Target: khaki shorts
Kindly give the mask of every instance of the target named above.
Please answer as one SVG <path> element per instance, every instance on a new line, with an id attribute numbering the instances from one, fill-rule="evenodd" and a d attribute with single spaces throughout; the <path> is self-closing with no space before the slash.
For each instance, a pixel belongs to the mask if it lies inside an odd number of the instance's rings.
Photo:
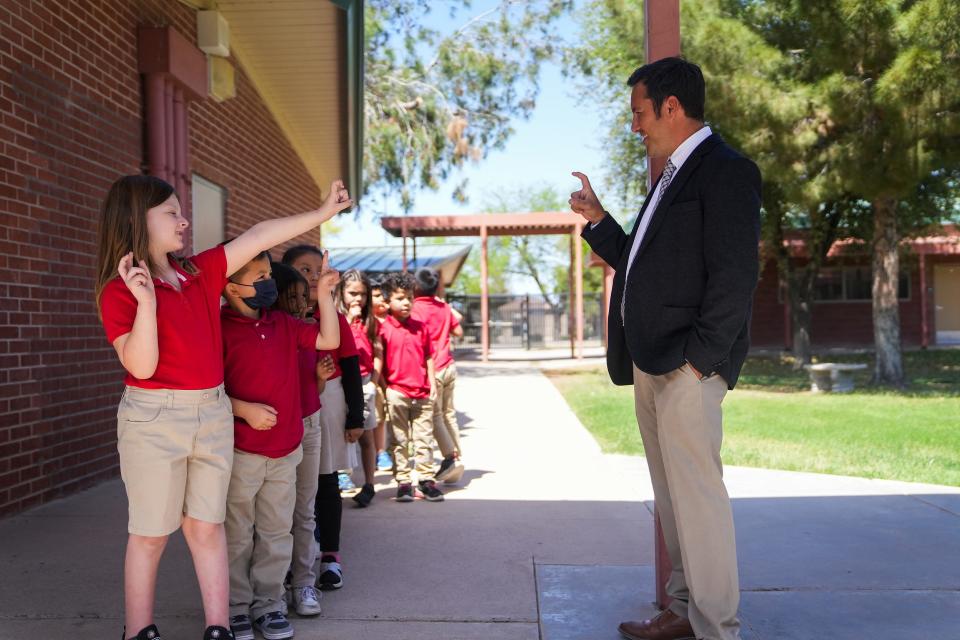
<path id="1" fill-rule="evenodd" d="M 233 417 L 230 403 L 222 385 L 216 388 L 201 390 L 182 390 L 126 388 L 118 408 L 118 447 L 122 478 L 127 492 L 129 516 L 128 533 L 146 536 L 165 536 L 179 529 L 184 515 L 206 522 L 223 523 L 225 518 L 226 500 L 233 458 Z"/>

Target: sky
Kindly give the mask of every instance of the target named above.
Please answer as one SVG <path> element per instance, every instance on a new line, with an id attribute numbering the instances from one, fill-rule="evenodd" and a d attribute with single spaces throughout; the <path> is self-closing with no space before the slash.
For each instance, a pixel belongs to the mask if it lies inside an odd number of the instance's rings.
<path id="1" fill-rule="evenodd" d="M 513 121 L 515 132 L 502 150 L 491 151 L 487 157 L 456 172 L 437 192 L 423 191 L 417 193 L 412 215 L 468 214 L 483 212 L 482 205 L 489 193 L 529 186 L 552 186 L 565 199 L 569 193 L 579 188 L 579 181 L 569 174 L 575 170 L 586 172 L 595 186 L 600 184 L 604 161 L 600 147 L 605 127 L 598 110 L 581 96 L 576 96 L 573 81 L 563 78 L 559 64 L 552 62 L 541 67 L 540 91 L 534 111 L 529 119 Z M 338 220 L 339 232 L 335 235 L 328 235 L 325 244 L 330 248 L 382 246 L 401 242 L 382 230 L 378 222 L 379 215 L 403 215 L 398 198 L 385 200 L 379 196 L 369 196 L 360 204 L 363 212 L 360 221 L 344 216 Z M 431 25 L 448 32 L 460 26 L 466 18 L 450 20 L 444 11 L 435 11 L 430 17 Z M 578 29 L 574 16 L 567 15 L 559 23 L 560 36 L 566 40 L 576 39 Z M 468 178 L 468 204 L 459 204 L 451 198 L 452 190 L 464 177 Z M 493 2 L 476 2 L 469 15 L 480 13 Z"/>

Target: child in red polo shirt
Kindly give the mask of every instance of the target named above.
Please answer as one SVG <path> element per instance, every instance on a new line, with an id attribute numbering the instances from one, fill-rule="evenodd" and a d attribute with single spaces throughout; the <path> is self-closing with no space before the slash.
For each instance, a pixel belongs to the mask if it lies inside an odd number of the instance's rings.
<path id="1" fill-rule="evenodd" d="M 341 589 L 344 583 L 340 552 L 340 537 L 342 526 L 342 501 L 338 479 L 338 470 L 351 468 L 356 465 L 356 444 L 363 432 L 363 398 L 358 353 L 346 317 L 337 313 L 341 334 L 340 345 L 337 349 L 319 353 L 321 368 L 330 363 L 333 368 L 324 381 L 320 397 L 322 405 L 320 419 L 322 435 L 321 454 L 317 495 L 315 506 L 316 521 L 315 538 L 319 547 L 319 565 L 316 570 L 318 587 L 323 590 Z M 312 245 L 300 245 L 285 251 L 283 262 L 295 268 L 312 284 L 320 277 L 323 251 Z M 320 313 L 314 287 L 309 304 Z"/>
<path id="2" fill-rule="evenodd" d="M 394 476 L 398 484 L 397 501 L 408 502 L 414 499 L 409 462 L 409 445 L 413 445 L 420 492 L 427 501 L 442 501 L 444 497 L 434 481 L 432 402 L 435 392 L 435 376 L 430 337 L 424 324 L 410 316 L 415 284 L 412 276 L 406 273 L 395 273 L 387 276 L 381 283 L 381 289 L 391 312 L 380 326 L 380 335 L 384 345 L 384 367 L 392 449 L 394 457 Z"/>
<path id="3" fill-rule="evenodd" d="M 320 373 L 318 351 L 313 347 L 298 350 L 301 411 L 304 433 L 302 442 L 303 458 L 297 467 L 296 498 L 293 519 L 293 554 L 291 559 L 290 584 L 287 600 L 300 616 L 312 616 L 322 613 L 315 585 L 317 577 L 314 571 L 317 551 L 314 539 L 315 521 L 315 503 L 317 491 L 322 439 L 320 424 L 320 401 L 318 383 Z M 274 262 L 271 266 L 273 277 L 277 283 L 278 297 L 274 307 L 304 321 L 308 306 L 308 282 L 294 267 Z"/>
<path id="4" fill-rule="evenodd" d="M 343 274 L 336 290 L 335 297 L 339 311 L 346 316 L 357 350 L 364 400 L 364 431 L 359 441 L 364 481 L 361 491 L 352 498 L 359 507 L 367 507 L 371 502 L 375 494 L 374 483 L 376 468 L 376 454 L 375 431 L 377 424 L 375 401 L 378 376 L 374 368 L 375 356 L 382 357 L 382 345 L 378 336 L 379 324 L 372 314 L 369 292 L 370 286 L 363 273 L 355 269 L 350 269 Z"/>
<path id="5" fill-rule="evenodd" d="M 383 376 L 383 348 L 382 341 L 378 340 L 380 347 L 374 354 L 374 370 L 377 375 L 375 406 L 377 423 L 374 433 L 374 438 L 377 449 L 377 468 L 381 471 L 392 471 L 393 467 L 392 457 L 386 450 L 386 441 L 385 428 L 387 416 L 386 409 L 385 386 Z M 370 290 L 371 314 L 376 321 L 378 330 L 388 314 L 389 308 L 384 299 L 381 287 L 382 276 L 378 275 L 369 277 Z"/>
<path id="6" fill-rule="evenodd" d="M 222 292 L 228 304 L 222 308 L 225 386 L 233 405 L 235 450 L 227 501 L 226 530 L 230 576 L 231 625 L 237 638 L 253 639 L 252 625 L 270 640 L 293 637 L 293 629 L 283 614 L 284 577 L 290 564 L 293 545 L 292 527 L 296 498 L 297 469 L 303 457 L 302 442 L 304 432 L 301 407 L 298 350 L 330 349 L 339 345 L 339 326 L 332 301 L 320 304 L 325 317 L 319 323 L 307 324 L 281 311 L 270 309 L 277 299 L 277 286 L 271 275 L 269 253 L 263 252 L 233 276 Z M 317 286 L 319 301 L 328 300 L 339 275 L 326 267 L 325 258 Z"/>
<path id="7" fill-rule="evenodd" d="M 184 248 L 184 235 L 189 223 L 181 213 L 179 201 L 171 185 L 153 176 L 134 175 L 120 178 L 112 186 L 103 204 L 98 233 L 96 298 L 106 334 L 126 372 L 126 387 L 118 412 L 118 447 L 121 471 L 129 503 L 128 541 L 124 568 L 125 638 L 160 640 L 153 618 L 154 595 L 158 566 L 169 534 L 181 527 L 194 560 L 206 617 L 205 639 L 230 638 L 228 607 L 229 582 L 223 521 L 233 453 L 233 421 L 224 386 L 219 300 L 226 279 L 261 251 L 309 231 L 352 205 L 342 182 L 336 180 L 319 210 L 260 223 L 229 243 L 184 260 L 173 255 Z"/>
<path id="8" fill-rule="evenodd" d="M 425 324 L 431 339 L 436 377 L 436 393 L 433 418 L 434 434 L 443 458 L 435 479 L 446 484 L 454 484 L 462 477 L 464 470 L 457 418 L 454 402 L 454 394 L 457 372 L 451 351 L 451 336 L 463 336 L 463 330 L 450 305 L 436 297 L 441 284 L 439 272 L 432 269 L 419 269 L 416 274 L 416 297 L 412 306 L 411 316 Z"/>

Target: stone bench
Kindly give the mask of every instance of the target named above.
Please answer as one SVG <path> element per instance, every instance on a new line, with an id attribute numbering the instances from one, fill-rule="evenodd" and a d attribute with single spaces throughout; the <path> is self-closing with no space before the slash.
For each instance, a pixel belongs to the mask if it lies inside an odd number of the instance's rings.
<path id="1" fill-rule="evenodd" d="M 867 364 L 841 363 L 817 363 L 803 366 L 810 373 L 811 381 L 811 392 L 820 392 L 847 393 L 854 390 L 853 372 L 867 369 Z"/>

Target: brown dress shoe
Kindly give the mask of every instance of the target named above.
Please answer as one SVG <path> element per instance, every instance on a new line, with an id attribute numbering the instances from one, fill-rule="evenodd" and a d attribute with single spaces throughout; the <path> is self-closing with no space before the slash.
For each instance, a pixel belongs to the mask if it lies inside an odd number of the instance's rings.
<path id="1" fill-rule="evenodd" d="M 622 622 L 618 628 L 621 635 L 629 640 L 697 640 L 689 620 L 678 616 L 670 610 L 665 610 L 654 618 L 641 621 L 632 621 Z"/>

